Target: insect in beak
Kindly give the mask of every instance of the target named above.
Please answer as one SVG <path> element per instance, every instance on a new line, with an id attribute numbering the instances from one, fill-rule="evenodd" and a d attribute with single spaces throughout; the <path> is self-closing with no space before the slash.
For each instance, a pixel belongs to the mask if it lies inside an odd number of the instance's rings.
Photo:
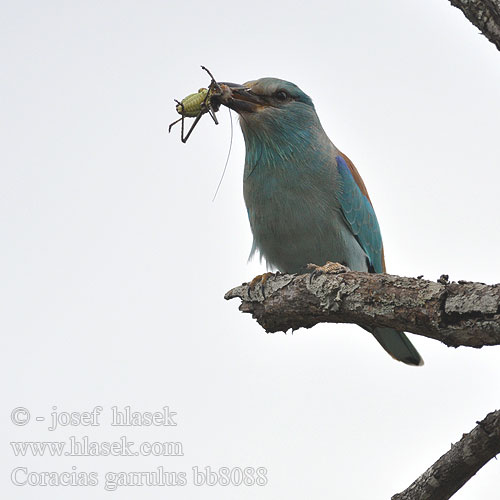
<path id="1" fill-rule="evenodd" d="M 215 99 L 219 102 L 239 113 L 250 113 L 258 111 L 269 104 L 263 95 L 261 96 L 253 92 L 250 85 L 244 84 L 243 85 L 225 82 L 220 84 L 226 85 L 228 90 L 227 90 Z"/>
<path id="2" fill-rule="evenodd" d="M 182 117 L 169 125 L 169 133 L 174 125 L 180 121 L 181 123 L 181 141 L 185 143 L 203 115 L 207 113 L 211 116 L 217 126 L 218 122 L 215 113 L 219 110 L 220 104 L 214 98 L 224 94 L 223 88 L 217 83 L 209 70 L 205 67 L 201 66 L 203 70 L 207 72 L 211 78 L 208 88 L 202 88 L 196 93 L 191 94 L 187 96 L 181 101 L 176 100 L 176 110 Z M 184 135 L 184 117 L 196 118 L 186 135 Z"/>

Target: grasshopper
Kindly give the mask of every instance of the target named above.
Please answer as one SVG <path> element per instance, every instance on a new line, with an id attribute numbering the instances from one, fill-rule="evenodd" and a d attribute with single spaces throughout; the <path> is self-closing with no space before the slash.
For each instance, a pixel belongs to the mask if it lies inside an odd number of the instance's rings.
<path id="1" fill-rule="evenodd" d="M 173 100 L 177 103 L 176 110 L 182 117 L 169 125 L 169 133 L 175 123 L 181 122 L 181 141 L 185 144 L 200 119 L 204 114 L 209 113 L 217 126 L 218 121 L 215 115 L 219 108 L 220 104 L 216 104 L 212 103 L 212 97 L 221 96 L 224 92 L 214 78 L 210 71 L 205 66 L 200 67 L 210 75 L 211 81 L 208 87 L 199 89 L 197 93 L 190 94 L 181 101 Z M 184 137 L 184 117 L 196 118 L 188 132 Z"/>

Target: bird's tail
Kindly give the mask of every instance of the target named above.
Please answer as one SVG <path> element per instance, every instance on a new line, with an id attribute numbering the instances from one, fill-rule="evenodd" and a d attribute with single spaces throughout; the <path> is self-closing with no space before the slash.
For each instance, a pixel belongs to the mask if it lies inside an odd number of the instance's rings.
<path id="1" fill-rule="evenodd" d="M 376 339 L 386 351 L 395 359 L 409 365 L 420 366 L 424 364 L 424 361 L 416 349 L 404 333 L 388 327 L 377 327 L 370 330 Z"/>

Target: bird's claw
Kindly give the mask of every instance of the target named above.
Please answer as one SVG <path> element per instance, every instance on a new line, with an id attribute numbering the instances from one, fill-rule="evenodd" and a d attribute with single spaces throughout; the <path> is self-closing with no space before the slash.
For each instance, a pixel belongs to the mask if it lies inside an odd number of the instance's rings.
<path id="1" fill-rule="evenodd" d="M 349 268 L 339 263 L 327 261 L 323 266 L 319 266 L 315 264 L 309 263 L 306 267 L 306 271 L 311 273 L 310 276 L 309 281 L 311 284 L 314 279 L 323 274 L 339 274 L 344 273 L 349 271 Z"/>
<path id="2" fill-rule="evenodd" d="M 254 278 L 252 280 L 248 285 L 249 292 L 253 291 L 256 287 L 260 284 L 262 296 L 265 300 L 264 286 L 267 281 L 272 274 L 274 273 L 268 272 L 261 275 L 258 275 Z"/>

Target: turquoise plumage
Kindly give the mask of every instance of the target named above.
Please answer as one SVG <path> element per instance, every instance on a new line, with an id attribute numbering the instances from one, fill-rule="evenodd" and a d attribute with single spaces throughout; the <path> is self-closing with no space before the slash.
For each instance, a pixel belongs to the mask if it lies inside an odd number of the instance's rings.
<path id="1" fill-rule="evenodd" d="M 341 188 L 339 191 L 339 199 L 343 214 L 353 234 L 368 257 L 369 263 L 369 270 L 378 273 L 383 272 L 382 251 L 383 246 L 380 230 L 373 206 L 357 185 L 345 161 L 341 156 L 337 156 L 337 167 L 340 174 L 341 182 Z"/>
<path id="2" fill-rule="evenodd" d="M 385 272 L 382 239 L 378 222 L 365 185 L 351 161 L 335 147 L 323 130 L 311 99 L 296 84 L 274 78 L 263 78 L 242 85 L 226 84 L 232 92 L 225 93 L 224 104 L 238 112 L 246 148 L 244 176 L 244 195 L 254 240 L 252 252 L 259 252 L 271 267 L 289 273 L 302 272 L 309 263 L 321 266 L 328 261 L 341 263 L 354 270 L 370 272 Z M 386 327 L 372 328 L 360 325 L 371 332 L 388 353 L 400 361 L 412 365 L 422 365 L 422 359 L 404 333 Z"/>

